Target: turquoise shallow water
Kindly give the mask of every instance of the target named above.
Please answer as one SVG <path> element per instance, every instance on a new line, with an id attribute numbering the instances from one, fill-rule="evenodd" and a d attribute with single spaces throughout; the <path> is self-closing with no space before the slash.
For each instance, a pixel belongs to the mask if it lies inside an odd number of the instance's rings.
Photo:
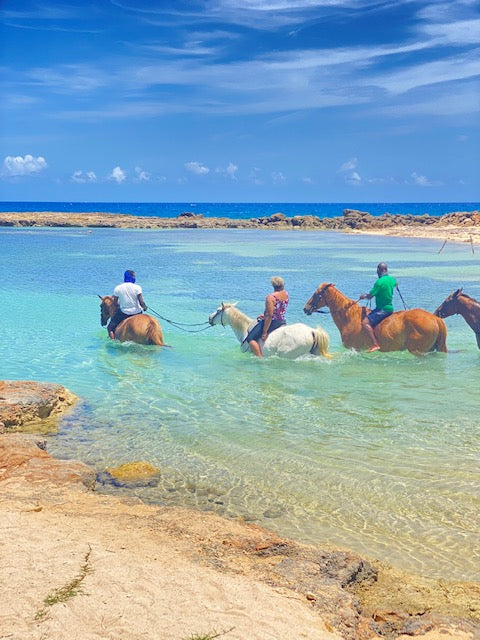
<path id="1" fill-rule="evenodd" d="M 240 515 L 275 531 L 304 541 L 344 546 L 415 572 L 455 579 L 480 580 L 480 500 L 478 390 L 480 386 L 480 355 L 473 333 L 460 317 L 447 318 L 449 354 L 416 358 L 406 353 L 365 355 L 348 352 L 341 345 L 338 332 L 329 315 L 305 317 L 301 309 L 319 282 L 331 281 L 353 299 L 373 284 L 377 262 L 387 260 L 408 304 L 432 310 L 454 289 L 462 285 L 469 294 L 480 299 L 479 257 L 466 245 L 447 244 L 439 256 L 440 241 L 372 237 L 312 232 L 170 230 L 166 231 L 0 229 L 0 243 L 6 276 L 2 282 L 1 378 L 52 381 L 66 385 L 83 400 L 61 424 L 58 433 L 49 437 L 49 451 L 58 456 L 81 459 L 99 469 L 133 460 L 146 460 L 162 469 L 160 486 L 126 490 L 154 503 L 193 506 L 231 516 Z M 162 323 L 169 350 L 111 343 L 99 323 L 99 294 L 111 293 L 126 268 L 135 268 L 148 306 L 179 322 L 203 323 L 222 300 L 235 301 L 251 317 L 261 313 L 271 274 L 284 276 L 291 298 L 287 319 L 321 325 L 330 333 L 333 361 L 309 358 L 292 362 L 272 358 L 261 361 L 241 352 L 231 328 L 214 327 L 200 333 L 186 333 Z M 105 485 L 100 491 L 121 491 Z"/>

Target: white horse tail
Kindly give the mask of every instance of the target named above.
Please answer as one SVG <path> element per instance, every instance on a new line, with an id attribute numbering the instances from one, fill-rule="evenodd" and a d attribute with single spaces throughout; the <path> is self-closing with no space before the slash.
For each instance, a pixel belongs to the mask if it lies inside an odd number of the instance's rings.
<path id="1" fill-rule="evenodd" d="M 314 338 L 314 344 L 312 348 L 311 353 L 315 355 L 320 355 L 326 358 L 331 358 L 333 357 L 329 352 L 330 339 L 328 333 L 320 326 L 312 330 Z"/>

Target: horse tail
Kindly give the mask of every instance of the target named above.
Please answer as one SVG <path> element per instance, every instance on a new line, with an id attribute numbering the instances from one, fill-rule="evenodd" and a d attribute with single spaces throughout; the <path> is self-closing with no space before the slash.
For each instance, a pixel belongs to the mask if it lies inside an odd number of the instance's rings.
<path id="1" fill-rule="evenodd" d="M 162 331 L 160 325 L 154 320 L 156 319 L 151 318 L 151 321 L 146 332 L 146 335 L 150 344 L 164 347 L 171 348 L 171 346 L 164 343 Z"/>
<path id="2" fill-rule="evenodd" d="M 320 326 L 314 329 L 313 328 L 314 345 L 311 351 L 314 355 L 320 355 L 326 358 L 331 358 L 333 357 L 329 352 L 330 339 L 328 333 Z"/>
<path id="3" fill-rule="evenodd" d="M 438 322 L 438 327 L 439 331 L 438 334 L 437 339 L 433 348 L 439 352 L 446 352 L 448 351 L 446 343 L 447 330 L 445 322 L 441 318 L 437 318 Z"/>

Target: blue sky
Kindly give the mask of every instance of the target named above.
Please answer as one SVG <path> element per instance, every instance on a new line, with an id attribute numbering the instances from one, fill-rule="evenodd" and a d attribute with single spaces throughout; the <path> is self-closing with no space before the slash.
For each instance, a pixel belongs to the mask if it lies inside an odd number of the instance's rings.
<path id="1" fill-rule="evenodd" d="M 2 92 L 0 120 L 0 200 L 99 201 L 387 202 L 479 201 L 480 2 L 473 0 L 438 1 L 390 0 L 99 0 L 62 1 L 1 0 L 0 61 Z"/>

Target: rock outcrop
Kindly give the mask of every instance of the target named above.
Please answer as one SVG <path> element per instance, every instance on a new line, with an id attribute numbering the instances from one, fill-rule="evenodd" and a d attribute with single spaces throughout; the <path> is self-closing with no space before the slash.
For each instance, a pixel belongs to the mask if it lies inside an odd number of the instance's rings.
<path id="1" fill-rule="evenodd" d="M 292 229 L 315 230 L 340 230 L 338 231 L 393 228 L 401 226 L 442 227 L 450 226 L 471 227 L 480 227 L 480 211 L 462 212 L 454 212 L 439 216 L 405 214 L 405 215 L 385 213 L 380 216 L 373 216 L 367 212 L 349 209 L 345 209 L 342 216 L 326 217 L 308 214 L 287 217 L 281 211 L 271 215 L 248 219 L 234 219 L 222 217 L 209 217 L 189 211 L 183 212 L 174 218 L 146 217 L 123 214 L 99 213 L 37 212 L 16 213 L 12 212 L 0 213 L 0 227 L 69 227 L 92 228 L 127 228 L 160 229 L 164 228 L 241 229 Z"/>
<path id="2" fill-rule="evenodd" d="M 63 386 L 52 383 L 42 383 L 30 381 L 0 381 L 0 425 L 7 430 L 29 430 L 38 429 L 41 425 L 45 428 L 55 422 L 62 413 L 67 409 L 75 404 L 77 397 Z"/>
<path id="3" fill-rule="evenodd" d="M 12 433 L 0 435 L 0 482 L 12 478 L 21 478 L 31 482 L 46 482 L 57 485 L 80 484 L 90 490 L 94 490 L 96 474 L 94 470 L 82 462 L 69 460 L 58 460 L 50 456 L 46 450 L 46 441 L 32 435 Z"/>

